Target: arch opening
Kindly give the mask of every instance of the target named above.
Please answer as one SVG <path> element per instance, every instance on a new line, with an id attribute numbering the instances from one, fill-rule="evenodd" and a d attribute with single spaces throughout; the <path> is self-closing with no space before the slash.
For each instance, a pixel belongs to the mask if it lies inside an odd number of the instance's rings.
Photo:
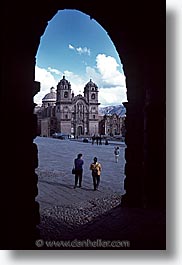
<path id="1" fill-rule="evenodd" d="M 97 5 L 95 1 L 70 1 L 71 6 L 93 16 L 107 29 L 115 44 L 119 53 L 122 57 L 127 75 L 131 78 L 127 79 L 128 95 L 126 126 L 127 131 L 126 138 L 127 147 L 125 156 L 126 160 L 125 172 L 126 176 L 127 204 L 130 208 L 129 215 L 135 212 L 137 216 L 130 218 L 130 228 L 139 228 L 140 234 L 134 229 L 128 230 L 125 236 L 132 239 L 132 249 L 165 249 L 165 221 L 161 219 L 165 211 L 165 185 L 166 181 L 165 168 L 165 72 L 165 17 L 166 13 L 165 4 L 143 1 L 131 3 L 127 1 L 122 2 L 122 11 L 119 2 L 112 6 L 109 1 L 104 3 L 104 8 Z M 33 114 L 34 104 L 32 99 L 39 89 L 38 82 L 34 82 L 35 62 L 35 57 L 42 33 L 45 29 L 47 23 L 58 10 L 64 8 L 66 4 L 61 1 L 44 1 L 44 7 L 36 5 L 33 1 L 29 2 L 29 12 L 25 13 L 26 8 L 22 8 L 22 1 L 19 8 L 18 1 L 14 3 L 4 2 L 3 6 L 2 19 L 6 22 L 3 28 L 2 51 L 2 62 L 1 105 L 3 111 L 2 120 L 3 127 L 2 138 L 6 144 L 2 146 L 2 165 L 7 164 L 11 156 L 11 167 L 3 168 L 1 200 L 3 207 L 1 239 L 2 249 L 33 249 L 41 246 L 35 246 L 35 239 L 40 238 L 35 232 L 35 226 L 38 222 L 38 206 L 36 202 L 37 190 L 37 176 L 34 171 L 37 166 L 37 152 L 36 145 L 32 144 L 37 134 L 37 127 L 36 118 Z M 126 221 L 116 231 L 117 235 L 121 234 L 125 228 Z M 124 209 L 120 210 L 122 217 Z M 112 214 L 112 223 L 115 218 Z M 107 227 L 103 222 L 102 227 Z M 14 129 L 12 138 L 12 128 Z"/>
<path id="2" fill-rule="evenodd" d="M 37 171 L 39 178 L 39 188 L 42 191 L 38 197 L 43 215 L 52 208 L 58 207 L 59 211 L 62 212 L 62 222 L 64 223 L 65 211 L 64 207 L 69 208 L 73 204 L 74 210 L 81 206 L 88 212 L 88 203 L 95 204 L 96 200 L 96 211 L 93 207 L 89 211 L 89 220 L 92 221 L 101 214 L 102 214 L 121 204 L 121 197 L 125 192 L 124 188 L 125 144 L 125 129 L 126 109 L 122 103 L 127 101 L 125 76 L 122 65 L 118 54 L 113 43 L 101 26 L 94 21 L 90 21 L 87 15 L 79 11 L 67 10 L 58 12 L 51 27 L 52 19 L 49 23 L 49 27 L 45 32 L 37 54 L 37 60 L 35 70 L 35 79 L 41 83 L 42 91 L 33 98 L 37 102 L 36 111 L 38 118 L 40 137 L 34 140 L 39 149 L 39 157 L 40 165 Z M 74 205 L 75 190 L 68 191 L 71 187 L 73 188 L 74 180 L 71 171 L 72 165 L 75 157 L 79 152 L 83 153 L 84 163 L 83 189 L 78 196 L 77 205 Z M 96 155 L 102 165 L 103 170 L 101 178 L 101 186 L 100 194 L 93 194 L 93 186 L 91 173 L 89 169 L 90 164 Z M 76 18 L 80 24 L 80 30 L 73 29 L 75 35 L 70 38 L 68 32 L 76 22 Z M 83 35 L 89 32 L 91 36 L 86 38 L 82 36 L 76 37 L 81 33 L 78 31 L 85 31 Z M 48 145 L 50 150 L 55 153 L 48 156 L 46 149 L 43 145 Z M 66 20 L 65 24 L 67 34 L 60 29 L 64 26 L 61 16 Z M 57 191 L 56 182 L 58 187 L 64 188 L 58 196 Z M 114 154 L 116 147 L 118 147 L 119 153 L 119 158 Z M 80 222 L 89 222 L 83 215 Z M 53 200 L 49 202 L 48 188 Z M 56 41 L 59 45 L 54 44 L 54 39 L 51 34 L 54 34 Z M 56 140 L 52 138 L 58 138 L 64 140 L 64 143 Z M 101 202 L 104 201 L 108 201 L 102 207 Z M 93 44 L 92 39 L 100 40 Z M 51 58 L 44 59 L 49 53 Z M 74 212 L 67 219 L 74 217 Z M 51 186 L 53 181 L 55 184 L 54 188 Z M 50 48 L 48 43 L 51 39 Z M 43 96 L 42 105 L 40 100 Z M 90 26 L 92 22 L 95 26 Z M 56 154 L 61 159 L 57 159 Z M 88 23 L 87 28 L 84 24 Z M 46 94 L 49 88 L 50 92 Z M 84 25 L 83 30 L 81 24 Z M 45 37 L 47 33 L 49 37 Z M 63 52 L 59 51 L 63 48 Z M 68 150 L 72 150 L 71 154 Z M 67 191 L 67 195 L 63 195 Z"/>

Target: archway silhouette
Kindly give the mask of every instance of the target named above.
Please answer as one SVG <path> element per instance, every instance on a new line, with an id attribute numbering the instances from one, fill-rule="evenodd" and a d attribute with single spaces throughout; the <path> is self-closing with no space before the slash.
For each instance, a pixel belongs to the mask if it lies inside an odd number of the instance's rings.
<path id="1" fill-rule="evenodd" d="M 4 111 L 2 119 L 3 127 L 7 133 L 2 132 L 2 138 L 7 143 L 2 148 L 3 155 L 2 163 L 6 164 L 11 153 L 11 167 L 3 172 L 2 186 L 5 190 L 1 194 L 1 198 L 3 213 L 2 224 L 3 230 L 1 244 L 3 249 L 35 249 L 36 227 L 39 215 L 36 200 L 37 192 L 37 178 L 35 171 L 37 164 L 37 150 L 32 140 L 36 137 L 36 118 L 33 114 L 33 97 L 39 89 L 39 84 L 34 81 L 35 58 L 40 39 L 49 20 L 56 14 L 57 10 L 66 8 L 77 9 L 95 18 L 102 27 L 107 30 L 123 62 L 127 78 L 128 100 L 127 107 L 126 138 L 126 164 L 125 168 L 126 176 L 126 195 L 123 199 L 123 206 L 132 207 L 142 207 L 158 209 L 165 209 L 166 196 L 165 155 L 165 48 L 165 7 L 160 3 L 156 6 L 154 2 L 150 2 L 150 9 L 148 2 L 144 1 L 134 3 L 123 1 L 121 10 L 119 3 L 112 4 L 104 2 L 104 7 L 98 7 L 96 1 L 85 2 L 75 1 L 64 2 L 56 0 L 52 2 L 45 0 L 42 6 L 29 2 L 29 13 L 25 13 L 22 3 L 13 3 L 9 6 L 5 1 L 3 16 L 6 25 L 3 29 L 2 61 L 3 65 L 2 74 L 1 107 Z M 12 224 L 12 215 L 16 217 Z M 13 208 L 8 209 L 13 201 Z M 15 131 L 12 138 L 12 127 Z M 9 18 L 5 17 L 8 12 Z M 155 68 L 155 75 L 152 74 Z"/>
<path id="2" fill-rule="evenodd" d="M 67 102 L 63 102 L 62 112 L 64 113 L 64 109 L 71 113 L 72 117 L 78 116 L 77 124 L 74 124 L 73 129 L 76 125 L 73 135 L 77 138 L 77 142 L 71 139 L 66 150 L 64 148 L 64 143 L 56 143 L 55 138 L 52 142 L 56 144 L 57 150 L 51 145 L 51 140 L 44 138 L 35 140 L 39 150 L 39 162 L 41 165 L 36 172 L 39 177 L 39 194 L 41 195 L 36 198 L 40 205 L 40 209 L 41 221 L 39 227 L 41 234 L 48 238 L 55 230 L 54 239 L 58 238 L 63 224 L 73 227 L 72 220 L 75 219 L 75 230 L 78 225 L 82 227 L 87 220 L 86 214 L 80 213 L 79 208 L 80 202 L 85 213 L 89 204 L 96 205 L 89 210 L 89 223 L 118 205 L 121 201 L 121 196 L 124 192 L 123 181 L 124 183 L 124 152 L 125 146 L 123 142 L 115 141 L 114 145 L 118 144 L 120 148 L 119 164 L 115 164 L 114 149 L 110 132 L 100 138 L 96 138 L 95 144 L 91 145 L 82 144 L 82 136 L 90 143 L 92 135 L 102 134 L 93 124 L 93 118 L 97 119 L 98 112 L 96 107 L 92 105 L 95 98 L 95 88 L 94 75 L 93 77 L 86 85 L 82 83 L 82 90 L 84 87 L 84 99 L 80 93 L 77 97 L 74 89 L 67 91 L 63 93 L 57 89 L 57 97 L 51 111 L 47 100 L 51 98 L 51 92 L 42 96 L 46 104 L 43 104 L 43 113 L 45 113 L 48 104 L 49 113 L 46 117 L 42 116 L 43 121 L 47 122 L 47 127 L 51 128 L 51 117 L 56 120 L 56 116 L 57 108 L 59 107 L 58 115 L 61 115 L 59 102 L 57 102 L 61 94 L 64 99 L 67 92 Z M 64 70 L 63 81 L 57 81 L 58 84 L 64 82 L 64 88 L 68 81 L 72 89 L 72 81 L 66 75 L 66 69 L 72 72 L 76 78 L 75 72 L 82 62 L 78 62 L 74 70 L 72 65 L 72 61 L 76 60 L 76 56 L 69 58 L 69 51 L 72 55 L 74 51 L 79 58 L 74 43 L 78 42 L 77 37 L 70 39 L 71 32 L 69 34 L 70 25 L 64 24 L 65 15 L 67 23 L 76 24 L 76 18 L 79 22 L 79 28 L 77 34 L 75 29 L 74 35 L 80 35 L 80 31 L 95 31 L 94 38 L 92 33 L 92 39 L 98 40 L 105 39 L 99 45 L 96 41 L 96 46 L 109 46 L 108 52 L 104 53 L 103 47 L 96 49 L 94 45 L 88 41 L 86 37 L 80 37 L 80 50 L 83 51 L 90 51 L 97 62 L 98 54 L 105 58 L 106 53 L 110 62 L 111 71 L 106 70 L 106 61 L 102 68 L 104 71 L 103 76 L 107 78 L 107 82 L 113 80 L 113 89 L 111 88 L 110 97 L 114 96 L 115 86 L 119 83 L 120 93 L 122 96 L 122 82 L 120 77 L 120 83 L 114 79 L 115 75 L 118 79 L 118 70 L 114 68 L 117 65 L 114 56 L 119 57 L 115 52 L 115 48 L 106 32 L 95 21 L 91 22 L 89 16 L 76 11 L 68 10 L 65 13 L 64 10 L 58 12 L 56 17 L 49 21 L 49 26 L 42 36 L 37 58 L 37 68 L 40 64 L 44 68 L 44 56 L 47 60 L 46 64 L 49 68 L 41 69 L 48 73 L 52 81 L 52 75 L 48 70 L 54 68 L 54 72 L 58 73 L 59 79 L 63 77 L 59 74 Z M 77 189 L 76 193 L 73 189 L 74 179 L 71 174 L 72 162 L 76 155 L 68 151 L 71 150 L 78 153 L 75 143 L 79 142 L 79 147 L 83 154 L 84 162 L 84 170 L 81 190 Z M 93 160 L 93 156 L 97 156 L 103 168 L 99 193 L 93 193 L 92 185 L 92 177 L 89 169 L 89 165 Z M 53 229 L 48 233 L 45 232 L 48 223 L 54 223 L 49 216 L 50 211 L 53 216 L 54 209 L 59 209 L 59 225 Z M 72 130 L 67 121 L 66 130 L 64 132 L 64 125 L 58 127 L 60 131 L 71 135 Z M 91 102 L 85 88 L 92 84 L 91 93 Z M 102 95 L 101 86 L 97 87 L 98 83 L 96 81 L 96 91 L 100 90 L 96 98 Z M 45 156 L 42 152 L 44 140 L 49 154 L 46 158 L 46 148 L 44 148 Z M 46 86 L 45 80 L 52 86 L 47 79 L 42 79 L 41 87 Z M 57 61 L 52 59 L 55 55 L 61 63 L 59 69 Z M 105 146 L 106 136 L 110 142 L 109 146 Z M 74 106 L 74 113 L 72 113 L 71 104 L 75 104 L 75 100 L 77 102 Z M 102 81 L 102 70 L 96 74 L 98 79 L 99 73 Z M 83 29 L 80 23 L 80 19 L 83 24 L 83 17 L 85 22 Z M 55 155 L 49 151 L 53 147 Z M 72 68 L 67 63 L 70 59 Z M 72 42 L 71 51 L 68 44 Z M 51 54 L 51 58 L 47 59 L 49 53 Z M 38 75 L 36 80 L 41 82 Z M 62 31 L 64 27 L 66 27 L 66 32 Z M 51 35 L 52 29 L 55 36 Z M 57 51 L 57 43 L 60 50 Z M 110 73 L 109 78 L 105 74 Z M 71 117 L 69 123 L 73 123 Z M 53 46 L 56 52 L 52 51 Z M 122 77 L 125 75 L 119 72 Z M 52 97 L 55 98 L 55 91 Z M 85 116 L 89 121 L 88 125 Z M 41 131 L 46 131 L 44 127 Z M 42 132 L 40 136 L 45 136 Z M 50 132 L 46 135 L 50 137 Z M 59 152 L 61 146 L 62 153 Z M 76 222 L 80 218 L 80 223 Z M 64 238 L 63 231 L 61 236 Z M 85 62 L 88 59 L 84 57 Z M 91 68 L 93 65 L 87 65 Z M 73 237 L 74 231 L 71 232 Z M 59 156 L 59 160 L 55 159 Z M 65 45 L 60 45 L 61 42 Z M 62 51 L 62 46 L 65 51 Z M 66 161 L 63 160 L 66 156 Z M 57 166 L 54 162 L 57 161 Z M 111 169 L 115 170 L 112 173 Z M 74 206 L 74 211 L 71 210 Z M 87 24 L 88 29 L 85 28 Z M 87 130 L 85 134 L 85 127 Z M 107 201 L 108 203 L 102 203 Z"/>

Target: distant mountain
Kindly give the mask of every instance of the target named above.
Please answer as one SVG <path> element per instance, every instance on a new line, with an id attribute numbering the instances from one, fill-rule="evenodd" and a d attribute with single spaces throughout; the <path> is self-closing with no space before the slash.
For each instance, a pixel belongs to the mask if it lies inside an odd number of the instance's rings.
<path id="1" fill-rule="evenodd" d="M 111 106 L 103 107 L 99 107 L 99 114 L 101 115 L 110 114 L 108 115 L 116 114 L 121 117 L 126 115 L 126 107 L 125 109 L 124 105 L 119 105 L 115 106 Z"/>

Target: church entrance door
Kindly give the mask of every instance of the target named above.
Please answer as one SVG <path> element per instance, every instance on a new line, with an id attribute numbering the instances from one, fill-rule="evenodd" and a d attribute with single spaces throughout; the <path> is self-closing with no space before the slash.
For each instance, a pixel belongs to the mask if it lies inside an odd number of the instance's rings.
<path id="1" fill-rule="evenodd" d="M 83 130 L 82 126 L 78 126 L 77 133 L 78 131 L 78 136 L 83 135 Z"/>

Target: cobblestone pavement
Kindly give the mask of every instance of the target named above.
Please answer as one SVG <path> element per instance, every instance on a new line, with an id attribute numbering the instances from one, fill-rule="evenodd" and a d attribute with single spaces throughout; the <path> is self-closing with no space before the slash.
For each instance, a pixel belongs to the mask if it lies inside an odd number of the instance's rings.
<path id="1" fill-rule="evenodd" d="M 59 140 L 51 138 L 44 138 L 38 137 L 34 140 L 38 147 L 39 165 L 36 170 L 39 178 L 38 184 L 39 190 L 37 200 L 40 204 L 41 221 L 38 227 L 40 241 L 36 241 L 36 246 L 42 249 L 52 248 L 55 249 L 73 249 L 73 246 L 65 246 L 60 245 L 60 241 L 64 243 L 68 240 L 74 243 L 75 249 L 79 249 L 76 240 L 104 240 L 108 241 L 115 240 L 121 244 L 114 249 L 158 249 L 165 248 L 165 214 L 160 212 L 147 211 L 139 209 L 128 209 L 120 207 L 121 198 L 124 193 L 124 172 L 125 158 L 124 160 L 125 145 L 120 142 L 120 153 L 119 162 L 115 163 L 113 151 L 115 146 L 111 144 L 99 146 L 72 140 Z M 73 189 L 74 183 L 74 177 L 71 173 L 74 159 L 78 153 L 83 153 L 84 165 L 83 183 L 82 188 Z M 97 156 L 99 161 L 102 165 L 101 183 L 98 191 L 93 190 L 92 178 L 89 166 L 92 161 L 94 156 Z M 108 249 L 99 241 L 97 249 Z M 89 246 L 84 246 L 84 249 L 92 249 L 89 242 Z M 51 246 L 47 246 L 48 242 Z M 155 236 L 162 234 L 161 236 Z M 50 244 L 49 240 L 52 240 Z"/>
<path id="2" fill-rule="evenodd" d="M 41 223 L 39 227 L 43 237 L 49 238 L 49 235 L 56 237 L 60 235 L 62 226 L 57 223 L 58 222 L 65 226 L 69 229 L 73 230 L 96 219 L 101 215 L 120 204 L 121 200 L 121 195 L 124 194 L 124 166 L 125 162 L 124 155 L 125 146 L 122 142 L 117 144 L 120 146 L 120 154 L 118 163 L 115 162 L 114 153 L 114 147 L 112 144 L 108 145 L 99 145 L 71 140 L 62 140 L 38 137 L 34 140 L 38 147 L 39 165 L 36 171 L 38 175 L 39 179 L 38 185 L 39 193 L 36 200 L 40 203 Z M 84 161 L 84 168 L 82 188 L 73 189 L 74 183 L 74 177 L 71 173 L 74 158 L 76 157 L 78 153 L 82 153 Z M 102 165 L 101 183 L 98 191 L 94 191 L 93 188 L 91 173 L 89 166 L 92 161 L 94 156 L 97 156 L 99 161 Z"/>
<path id="3" fill-rule="evenodd" d="M 119 162 L 115 163 L 113 152 L 114 147 L 111 145 L 106 146 L 104 145 L 100 146 L 94 145 L 93 146 L 89 143 L 85 143 L 67 140 L 60 140 L 49 138 L 42 138 L 38 137 L 35 141 L 37 143 L 38 147 L 39 165 L 37 170 L 39 177 L 39 194 L 38 199 L 40 202 L 42 208 L 52 205 L 60 205 L 80 202 L 107 194 L 117 193 L 121 195 L 124 193 L 124 163 L 125 165 L 124 154 L 125 147 L 123 144 L 120 148 L 121 154 L 120 152 Z M 80 189 L 73 189 L 74 183 L 74 177 L 71 173 L 73 162 L 78 153 L 83 153 L 84 165 L 82 188 Z M 89 168 L 94 156 L 97 156 L 99 161 L 102 165 L 101 183 L 100 184 L 99 191 L 93 192 L 93 187 L 91 173 Z"/>

